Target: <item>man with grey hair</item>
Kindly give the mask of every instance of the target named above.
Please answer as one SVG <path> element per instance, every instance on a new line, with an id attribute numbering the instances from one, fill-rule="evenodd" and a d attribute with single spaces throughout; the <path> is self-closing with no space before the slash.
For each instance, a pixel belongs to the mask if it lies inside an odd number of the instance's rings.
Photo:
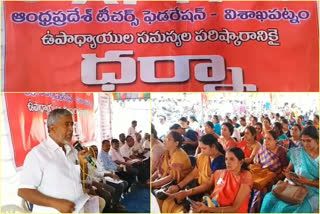
<path id="1" fill-rule="evenodd" d="M 33 212 L 38 213 L 72 213 L 75 209 L 75 201 L 84 195 L 81 182 L 82 172 L 87 172 L 87 160 L 84 158 L 90 156 L 87 149 L 78 152 L 70 145 L 73 134 L 73 122 L 72 115 L 67 109 L 55 109 L 49 113 L 47 124 L 49 136 L 45 142 L 41 143 L 32 149 L 27 155 L 25 159 L 21 176 L 21 180 L 18 192 L 18 195 L 34 205 Z"/>

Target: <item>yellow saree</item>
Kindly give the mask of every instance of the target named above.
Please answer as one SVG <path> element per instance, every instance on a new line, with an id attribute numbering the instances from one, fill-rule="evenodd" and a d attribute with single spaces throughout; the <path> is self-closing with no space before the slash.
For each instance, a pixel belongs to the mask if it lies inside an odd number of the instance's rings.
<path id="1" fill-rule="evenodd" d="M 198 180 L 199 185 L 206 183 L 210 181 L 211 174 L 210 161 L 209 157 L 200 153 L 197 157 L 196 161 L 197 161 L 198 174 L 196 175 L 195 179 L 199 179 Z M 165 213 L 183 213 L 184 209 L 182 205 L 180 205 L 176 204 L 173 198 L 170 197 L 165 200 L 164 201 L 162 207 L 162 212 Z"/>

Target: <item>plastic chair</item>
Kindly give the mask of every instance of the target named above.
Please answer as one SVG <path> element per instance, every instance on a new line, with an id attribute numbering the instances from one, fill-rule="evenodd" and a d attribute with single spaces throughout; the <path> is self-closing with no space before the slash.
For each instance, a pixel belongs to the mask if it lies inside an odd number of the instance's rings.
<path id="1" fill-rule="evenodd" d="M 1 213 L 29 213 L 29 210 L 23 209 L 23 208 L 13 204 L 9 204 L 11 205 L 5 205 L 1 207 Z"/>
<path id="2" fill-rule="evenodd" d="M 99 197 L 99 209 L 100 213 L 102 213 L 104 208 L 106 204 L 105 200 L 103 198 Z"/>

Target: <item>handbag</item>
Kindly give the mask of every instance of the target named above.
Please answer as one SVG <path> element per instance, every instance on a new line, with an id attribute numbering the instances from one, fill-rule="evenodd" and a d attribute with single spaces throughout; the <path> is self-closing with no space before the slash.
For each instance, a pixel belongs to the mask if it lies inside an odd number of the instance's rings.
<path id="1" fill-rule="evenodd" d="M 301 204 L 308 193 L 309 191 L 308 189 L 300 185 L 293 185 L 288 183 L 281 180 L 279 180 L 272 191 L 273 191 L 273 193 L 276 197 L 285 202 L 294 205 Z"/>
<path id="2" fill-rule="evenodd" d="M 248 166 L 252 175 L 253 181 L 253 187 L 258 190 L 262 190 L 264 188 L 271 182 L 272 182 L 275 177 L 276 177 L 276 173 L 275 173 L 271 171 L 267 168 L 261 168 L 261 166 L 256 164 L 252 164 Z"/>

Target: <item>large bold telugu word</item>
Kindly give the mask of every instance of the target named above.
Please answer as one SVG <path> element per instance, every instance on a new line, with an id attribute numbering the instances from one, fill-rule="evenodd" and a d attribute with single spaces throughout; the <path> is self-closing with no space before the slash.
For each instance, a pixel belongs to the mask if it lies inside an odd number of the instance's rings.
<path id="1" fill-rule="evenodd" d="M 131 44 L 134 42 L 135 38 L 133 34 L 126 33 L 128 34 L 115 33 L 111 31 L 102 33 L 97 35 L 88 34 L 84 34 L 78 35 L 68 34 L 64 31 L 60 31 L 59 34 L 55 35 L 51 34 L 52 33 L 48 30 L 46 34 L 41 37 L 42 44 L 46 46 L 57 45 L 62 46 L 60 45 L 74 44 L 80 47 L 84 46 L 85 44 L 89 44 L 90 49 L 96 49 L 98 45 L 107 44 Z"/>
<path id="2" fill-rule="evenodd" d="M 149 44 L 147 43 L 156 44 L 171 43 L 175 44 L 176 47 L 182 47 L 184 42 L 189 42 L 193 39 L 192 33 L 188 32 L 177 33 L 175 30 L 171 30 L 166 32 L 162 32 L 158 30 L 154 32 L 145 32 L 147 31 L 139 32 L 137 34 L 137 43 L 140 44 Z"/>
<path id="3" fill-rule="evenodd" d="M 190 78 L 190 63 L 193 61 L 197 61 L 201 62 L 196 65 L 194 71 L 196 80 L 206 83 L 224 81 L 226 78 L 226 72 L 224 58 L 219 55 L 196 55 L 194 56 L 185 55 L 181 56 L 166 56 L 144 57 L 138 57 L 137 61 L 140 63 L 140 77 L 143 83 L 182 83 L 188 81 Z M 132 83 L 136 80 L 137 72 L 137 64 L 135 59 L 131 57 L 134 53 L 133 51 L 107 51 L 104 58 L 99 58 L 94 54 L 82 54 L 83 60 L 81 66 L 81 81 L 87 85 L 102 85 L 102 91 L 114 91 L 117 84 L 127 84 Z M 220 88 L 227 88 L 233 91 L 255 91 L 258 89 L 255 85 L 243 83 L 243 72 L 241 68 L 237 67 L 228 67 L 227 70 L 231 71 L 233 84 L 210 84 L 204 85 L 204 91 L 216 91 Z M 101 79 L 97 80 L 97 65 L 103 63 L 116 63 L 121 63 L 121 78 L 117 79 L 115 73 L 103 73 Z M 172 72 L 166 70 L 156 71 L 156 63 L 161 62 L 174 62 L 174 76 L 169 78 L 160 78 L 156 76 L 156 74 Z M 209 70 L 212 70 L 213 75 L 209 75 Z"/>
<path id="4" fill-rule="evenodd" d="M 179 9 L 179 7 L 174 8 L 176 9 L 168 9 L 163 11 L 155 12 L 148 10 L 144 10 L 143 12 L 144 16 L 143 21 L 149 24 L 153 24 L 155 22 L 168 22 L 183 21 L 187 21 L 193 23 L 197 21 L 202 21 L 206 19 L 207 15 L 205 11 L 205 8 L 195 8 L 194 12 L 189 9 L 183 10 Z"/>
<path id="5" fill-rule="evenodd" d="M 57 26 L 61 27 L 64 26 L 69 23 L 78 23 L 80 22 L 89 23 L 93 21 L 93 9 L 85 9 L 85 14 L 81 14 L 79 8 L 73 8 L 75 9 L 70 9 L 66 11 L 58 10 L 60 11 L 55 11 L 49 10 L 45 11 L 41 11 L 37 13 L 33 12 L 25 13 L 27 12 L 13 12 L 11 15 L 11 20 L 15 23 L 37 23 L 41 26 L 45 27 L 50 26 Z"/>
<path id="6" fill-rule="evenodd" d="M 98 15 L 97 13 L 96 18 L 97 22 L 102 23 L 112 22 L 117 23 L 127 22 L 128 24 L 129 22 L 132 27 L 138 27 L 140 24 L 140 19 L 136 17 L 135 12 L 133 9 L 126 9 L 112 12 L 112 14 L 109 14 L 109 9 L 110 8 L 106 7 L 103 9 L 99 10 Z"/>
<path id="7" fill-rule="evenodd" d="M 302 20 L 307 20 L 310 18 L 311 14 L 308 10 L 300 10 L 300 11 L 296 13 L 295 11 L 284 8 L 282 11 L 278 9 L 267 10 L 259 11 L 250 10 L 246 11 L 242 10 L 238 11 L 233 9 L 226 9 L 224 13 L 224 18 L 227 20 L 234 20 L 238 19 L 243 20 L 258 20 L 262 22 L 265 21 L 274 21 L 287 20 L 292 24 L 300 24 Z"/>
<path id="8" fill-rule="evenodd" d="M 38 104 L 35 100 L 33 104 L 30 98 L 29 101 L 27 105 L 29 111 L 32 112 L 45 112 L 49 113 L 50 112 L 56 108 L 58 107 L 55 107 L 51 104 Z"/>
<path id="9" fill-rule="evenodd" d="M 278 29 L 271 29 L 247 32 L 238 32 L 238 33 L 227 30 L 229 29 L 223 28 L 222 31 L 218 31 L 214 29 L 213 29 L 206 31 L 203 29 L 200 30 L 195 32 L 195 41 L 200 42 L 217 42 L 215 41 L 225 42 L 228 44 L 232 43 L 236 46 L 240 46 L 245 42 L 253 41 L 262 42 L 268 42 L 269 47 L 270 46 L 278 46 L 281 44 L 276 42 L 278 42 L 280 38 L 279 37 Z"/>

